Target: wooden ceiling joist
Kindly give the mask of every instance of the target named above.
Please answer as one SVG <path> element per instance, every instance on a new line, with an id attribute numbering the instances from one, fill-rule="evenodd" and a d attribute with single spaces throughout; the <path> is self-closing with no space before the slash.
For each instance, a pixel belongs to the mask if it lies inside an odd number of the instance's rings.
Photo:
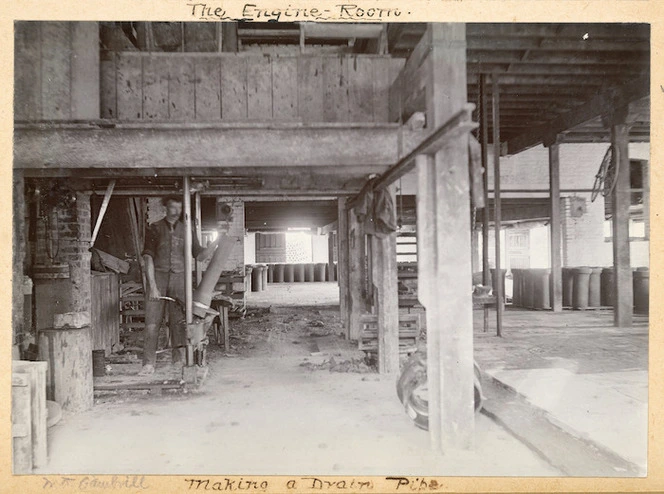
<path id="1" fill-rule="evenodd" d="M 561 115 L 551 122 L 536 127 L 521 135 L 507 141 L 507 154 L 514 154 L 539 144 L 551 137 L 578 126 L 595 118 L 606 114 L 617 108 L 628 105 L 632 102 L 649 96 L 650 86 L 649 77 L 644 77 L 627 83 L 620 87 L 614 89 L 613 91 L 598 95 L 577 109 L 566 114 Z"/>

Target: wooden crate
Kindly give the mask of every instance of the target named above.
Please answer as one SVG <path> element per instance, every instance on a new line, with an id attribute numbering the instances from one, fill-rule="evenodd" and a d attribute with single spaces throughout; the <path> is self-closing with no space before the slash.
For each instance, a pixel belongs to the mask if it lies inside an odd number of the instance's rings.
<path id="1" fill-rule="evenodd" d="M 419 341 L 420 329 L 420 319 L 419 314 L 400 314 L 399 319 L 399 349 L 400 353 L 408 353 L 414 351 Z M 378 352 L 378 320 L 377 315 L 366 314 L 361 317 L 361 331 L 358 340 L 358 349 L 368 352 L 373 353 Z"/>
<path id="2" fill-rule="evenodd" d="M 25 374 L 12 374 L 12 407 L 11 411 L 12 429 L 12 444 L 13 474 L 24 474 L 31 473 L 33 468 L 31 419 L 30 376 Z"/>
<path id="3" fill-rule="evenodd" d="M 46 384 L 47 362 L 39 361 L 38 362 L 15 360 L 12 364 L 12 376 L 26 376 L 29 389 L 29 400 L 27 404 L 30 413 L 29 422 L 30 434 L 19 436 L 17 447 L 21 450 L 27 443 L 27 439 L 21 439 L 29 436 L 30 440 L 31 467 L 38 468 L 46 465 L 48 460 L 47 455 L 47 418 L 46 395 Z M 23 389 L 17 392 L 19 402 L 12 404 L 12 411 L 16 405 L 22 408 L 26 406 L 22 401 Z M 25 410 L 21 410 L 18 416 L 21 422 Z M 19 456 L 24 455 L 23 451 L 19 451 Z"/>
<path id="4" fill-rule="evenodd" d="M 91 326 L 93 350 L 105 350 L 105 356 L 111 355 L 114 345 L 120 344 L 120 295 L 119 278 L 116 273 L 108 273 L 92 272 L 91 281 L 92 298 L 91 317 Z"/>

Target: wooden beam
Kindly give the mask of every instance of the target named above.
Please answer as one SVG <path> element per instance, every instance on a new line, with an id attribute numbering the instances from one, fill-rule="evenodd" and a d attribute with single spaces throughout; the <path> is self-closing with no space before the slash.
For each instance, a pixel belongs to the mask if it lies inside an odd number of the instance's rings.
<path id="1" fill-rule="evenodd" d="M 513 38 L 469 37 L 467 41 L 469 50 L 513 51 L 530 50 L 535 51 L 580 52 L 590 59 L 595 52 L 649 52 L 650 44 L 648 40 L 635 41 L 631 40 L 626 42 L 609 40 L 574 40 L 553 38 L 541 40 L 536 38 Z"/>
<path id="2" fill-rule="evenodd" d="M 398 160 L 398 127 L 393 125 L 381 126 L 288 126 L 277 128 L 273 125 L 242 127 L 199 127 L 192 125 L 166 126 L 159 129 L 150 124 L 132 128 L 84 128 L 61 125 L 14 127 L 14 167 L 23 169 L 96 168 L 114 168 L 127 169 L 154 168 L 183 170 L 199 167 L 229 167 L 242 169 L 246 165 L 272 168 L 301 166 L 314 167 L 337 167 L 363 165 L 391 166 Z M 305 148 L 307 153 L 296 152 Z"/>
<path id="3" fill-rule="evenodd" d="M 338 231 L 338 220 L 335 221 L 330 223 L 320 228 L 320 230 L 319 234 L 324 235 L 329 235 L 334 232 Z"/>
<path id="4" fill-rule="evenodd" d="M 350 340 L 358 340 L 361 329 L 361 317 L 366 311 L 366 236 L 363 223 L 358 222 L 354 209 L 348 209 L 348 225 L 349 235 L 348 239 L 349 245 L 348 272 L 349 310 Z"/>
<path id="5" fill-rule="evenodd" d="M 633 297 L 632 272 L 630 262 L 629 224 L 631 197 L 630 184 L 629 137 L 629 126 L 624 122 L 624 118 L 617 118 L 611 124 L 611 144 L 613 148 L 612 165 L 617 174 L 615 187 L 612 194 L 612 208 L 614 283 L 614 326 L 619 327 L 632 327 Z M 626 116 L 626 109 L 621 117 Z"/>
<path id="6" fill-rule="evenodd" d="M 345 198 L 338 198 L 338 219 L 337 242 L 338 262 L 337 266 L 339 290 L 340 310 L 340 319 L 344 326 L 346 339 L 350 339 L 349 309 L 348 298 L 348 253 L 348 218 Z"/>
<path id="7" fill-rule="evenodd" d="M 382 374 L 398 374 L 400 369 L 399 362 L 399 312 L 396 243 L 396 232 L 381 238 L 375 235 L 371 235 L 372 275 L 377 304 L 378 334 L 378 371 Z M 394 200 L 396 187 L 392 185 L 388 189 Z"/>
<path id="8" fill-rule="evenodd" d="M 563 308 L 562 299 L 562 265 L 561 254 L 562 240 L 560 186 L 560 173 L 559 142 L 556 136 L 553 142 L 548 142 L 549 154 L 550 207 L 551 276 L 550 277 L 552 304 L 552 310 L 555 312 L 562 312 Z"/>
<path id="9" fill-rule="evenodd" d="M 551 122 L 531 129 L 522 135 L 507 141 L 507 153 L 512 155 L 539 144 L 548 136 L 557 134 L 582 124 L 599 116 L 607 114 L 614 108 L 625 106 L 631 102 L 648 96 L 650 91 L 650 84 L 649 77 L 643 77 L 615 88 L 611 91 L 596 96 L 580 107 L 570 112 L 561 115 Z"/>
<path id="10" fill-rule="evenodd" d="M 501 240 L 500 238 L 501 226 L 500 175 L 500 116 L 500 94 L 499 75 L 493 73 L 492 82 L 493 101 L 492 105 L 493 113 L 493 123 L 492 121 L 493 135 L 494 183 L 494 214 L 495 258 L 495 276 L 498 281 L 494 280 L 496 303 L 497 336 L 502 337 L 502 322 L 504 307 L 504 303 L 503 282 L 501 274 Z"/>
<path id="11" fill-rule="evenodd" d="M 307 22 L 301 24 L 304 33 L 307 38 L 327 38 L 338 39 L 361 38 L 378 38 L 382 32 L 382 26 L 380 23 L 376 24 L 361 24 L 339 23 L 325 23 Z"/>
<path id="12" fill-rule="evenodd" d="M 100 211 L 97 217 L 96 223 L 93 230 L 90 242 L 90 247 L 93 247 L 96 240 L 98 234 L 109 203 L 115 186 L 116 180 L 111 180 L 108 185 L 104 196 Z"/>
<path id="13" fill-rule="evenodd" d="M 417 156 L 418 180 L 417 206 L 418 256 L 418 294 L 426 308 L 427 328 L 427 363 L 429 430 L 432 447 L 438 451 L 472 448 L 474 444 L 473 347 L 470 234 L 470 210 L 467 136 L 463 135 L 448 143 L 444 150 L 437 152 L 434 157 Z M 465 24 L 436 23 L 428 25 L 423 39 L 431 40 L 426 48 L 432 69 L 426 87 L 427 125 L 436 129 L 461 110 L 467 101 Z"/>
<path id="14" fill-rule="evenodd" d="M 414 150 L 410 152 L 387 171 L 379 177 L 374 186 L 374 189 L 386 188 L 415 168 L 415 156 L 422 154 L 426 154 L 433 155 L 443 148 L 448 143 L 458 139 L 477 127 L 477 123 L 472 121 L 473 104 L 467 104 L 462 111 L 457 113 L 423 140 Z"/>

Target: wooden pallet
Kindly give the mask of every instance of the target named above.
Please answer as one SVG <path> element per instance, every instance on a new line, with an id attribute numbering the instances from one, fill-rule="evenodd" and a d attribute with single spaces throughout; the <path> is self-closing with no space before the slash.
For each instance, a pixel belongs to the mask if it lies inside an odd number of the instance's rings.
<path id="1" fill-rule="evenodd" d="M 142 284 L 137 282 L 129 282 L 121 284 L 120 302 L 121 328 L 126 329 L 142 329 L 145 325 L 145 310 L 144 305 L 145 295 L 143 289 Z"/>
<path id="2" fill-rule="evenodd" d="M 420 319 L 419 314 L 400 314 L 399 319 L 399 349 L 400 353 L 410 353 L 415 350 L 419 341 L 420 331 Z M 363 351 L 375 354 L 378 350 L 378 319 L 376 315 L 367 314 L 361 317 L 361 331 L 358 340 L 358 348 Z"/>

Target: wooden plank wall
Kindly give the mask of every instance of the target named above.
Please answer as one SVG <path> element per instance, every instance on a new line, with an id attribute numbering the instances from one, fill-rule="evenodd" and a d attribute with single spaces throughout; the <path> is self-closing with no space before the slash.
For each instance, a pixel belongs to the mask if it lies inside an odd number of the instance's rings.
<path id="1" fill-rule="evenodd" d="M 310 55 L 283 57 L 253 54 L 145 53 L 126 52 L 104 56 L 101 62 L 101 108 L 103 117 L 123 120 L 236 121 L 263 121 L 268 120 L 308 122 L 389 122 L 388 104 L 390 87 L 403 65 L 404 60 L 372 55 Z"/>
<path id="2" fill-rule="evenodd" d="M 120 328 L 120 315 L 119 284 L 118 275 L 114 273 L 105 273 L 93 272 L 91 278 L 92 303 L 91 316 L 92 350 L 105 350 L 107 357 L 112 351 L 113 345 L 119 344 Z"/>
<path id="3" fill-rule="evenodd" d="M 14 23 L 15 56 L 14 60 L 15 78 L 15 91 L 14 95 L 15 117 L 17 121 L 34 120 L 97 119 L 99 115 L 100 82 L 99 73 L 98 24 L 94 22 L 21 22 Z M 108 91 L 108 81 L 104 81 L 104 90 Z"/>

